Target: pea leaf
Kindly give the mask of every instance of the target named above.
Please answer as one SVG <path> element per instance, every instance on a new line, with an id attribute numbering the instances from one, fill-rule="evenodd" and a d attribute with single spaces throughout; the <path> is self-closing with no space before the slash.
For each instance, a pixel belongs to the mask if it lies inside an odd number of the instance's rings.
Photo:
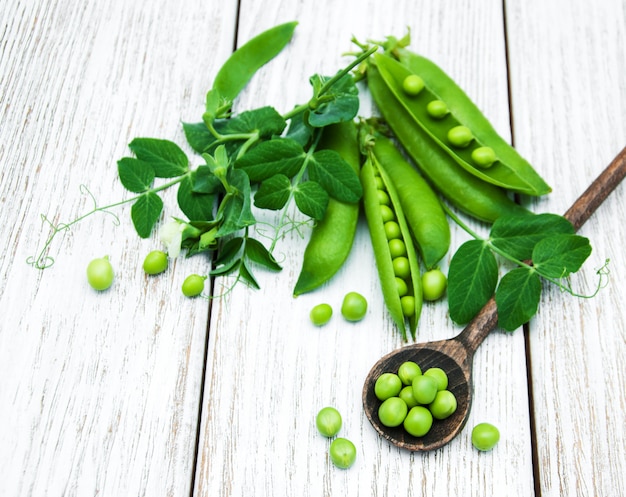
<path id="1" fill-rule="evenodd" d="M 529 214 L 517 216 L 504 216 L 499 218 L 493 223 L 490 233 L 490 240 L 493 245 L 506 252 L 519 260 L 529 260 L 532 256 L 533 249 L 537 243 L 548 236 L 560 233 L 574 234 L 574 227 L 565 217 L 554 214 L 546 213 L 544 214 Z"/>
<path id="2" fill-rule="evenodd" d="M 280 210 L 285 206 L 289 198 L 291 190 L 291 182 L 284 174 L 277 174 L 261 183 L 254 197 L 254 205 L 259 208 L 274 210 Z"/>
<path id="3" fill-rule="evenodd" d="M 136 158 L 125 157 L 118 161 L 118 172 L 120 180 L 123 186 L 128 190 L 135 193 L 142 193 L 150 188 L 155 177 L 154 170 L 151 165 Z"/>
<path id="4" fill-rule="evenodd" d="M 511 270 L 503 276 L 496 291 L 495 298 L 498 311 L 498 325 L 507 331 L 513 331 L 527 322 L 535 315 L 537 311 L 541 293 L 541 280 L 538 274 L 531 269 L 522 267 Z"/>
<path id="5" fill-rule="evenodd" d="M 469 322 L 492 296 L 496 287 L 498 278 L 498 269 L 497 262 L 487 243 L 482 240 L 469 240 L 458 248 L 451 260 L 448 272 L 448 302 L 451 319 L 457 323 L 462 324 Z"/>
<path id="6" fill-rule="evenodd" d="M 358 202 L 363 193 L 362 186 L 358 176 L 350 165 L 334 150 L 320 150 L 313 154 L 307 169 L 310 179 L 318 183 L 327 191 L 329 195 L 336 199 L 344 202 L 353 203 Z"/>
<path id="7" fill-rule="evenodd" d="M 310 180 L 298 184 L 294 192 L 294 200 L 299 210 L 304 214 L 316 220 L 322 220 L 326 211 L 329 199 L 328 193 L 316 182 Z"/>
<path id="8" fill-rule="evenodd" d="M 186 173 L 188 170 L 189 164 L 187 156 L 177 144 L 168 140 L 149 138 L 135 138 L 128 146 L 139 159 L 151 165 L 154 171 L 156 177 L 167 178 L 176 177 Z"/>
<path id="9" fill-rule="evenodd" d="M 179 186 L 177 194 L 177 200 L 180 208 L 189 219 L 194 221 L 209 220 L 213 219 L 213 213 L 215 205 L 215 195 L 203 193 L 194 192 L 195 174 L 185 177 Z"/>
<path id="10" fill-rule="evenodd" d="M 219 251 L 219 253 L 215 261 L 215 267 L 222 265 L 227 264 L 231 262 L 236 258 L 240 251 L 242 246 L 243 246 L 244 238 L 239 236 L 240 237 L 234 237 L 225 242 Z"/>
<path id="11" fill-rule="evenodd" d="M 197 168 L 195 172 L 192 191 L 196 193 L 213 194 L 221 193 L 223 190 L 223 185 L 219 179 L 211 172 L 210 167 L 206 165 L 202 165 Z"/>
<path id="12" fill-rule="evenodd" d="M 256 289 L 260 289 L 260 286 L 252 273 L 252 272 L 248 266 L 246 259 L 242 259 L 239 265 L 239 275 L 245 282 L 251 286 Z"/>
<path id="13" fill-rule="evenodd" d="M 207 152 L 216 144 L 217 138 L 213 135 L 204 122 L 194 123 L 187 123 L 183 122 L 183 130 L 188 143 L 194 151 L 200 154 Z M 223 134 L 227 133 L 228 119 L 217 119 L 213 121 L 213 126 L 218 133 Z M 235 141 L 227 142 L 229 152 L 239 147 L 239 143 Z"/>
<path id="14" fill-rule="evenodd" d="M 311 141 L 313 137 L 313 128 L 309 125 L 305 118 L 310 113 L 307 111 L 300 112 L 292 117 L 286 134 L 286 137 L 294 140 L 303 147 L 306 147 Z"/>
<path id="15" fill-rule="evenodd" d="M 552 236 L 541 240 L 535 247 L 532 254 L 532 258 L 535 269 L 543 276 L 553 278 L 562 278 L 578 271 L 584 262 L 591 255 L 592 248 L 588 239 L 578 235 L 561 234 Z"/>
<path id="16" fill-rule="evenodd" d="M 163 208 L 163 203 L 160 197 L 155 192 L 147 192 L 136 199 L 131 208 L 131 218 L 138 235 L 142 238 L 148 238 L 154 226 L 157 222 Z"/>
<path id="17" fill-rule="evenodd" d="M 282 268 L 273 256 L 262 243 L 257 240 L 249 237 L 246 241 L 245 250 L 245 255 L 252 261 L 272 271 L 280 271 Z"/>
<path id="18" fill-rule="evenodd" d="M 285 175 L 290 178 L 296 175 L 301 168 L 306 154 L 301 145 L 294 140 L 283 138 L 279 138 L 271 140 L 265 141 L 250 150 L 235 162 L 235 167 L 239 168 L 245 171 L 251 182 L 261 182 L 277 174 Z"/>
<path id="19" fill-rule="evenodd" d="M 266 106 L 251 110 L 242 112 L 236 116 L 224 121 L 225 125 L 223 130 L 220 131 L 224 134 L 241 134 L 258 133 L 261 138 L 268 138 L 274 135 L 278 136 L 282 134 L 286 126 L 286 122 L 282 116 L 271 106 Z"/>
<path id="20" fill-rule="evenodd" d="M 232 168 L 228 172 L 227 178 L 230 186 L 234 188 L 234 191 L 227 193 L 221 204 L 223 206 L 222 223 L 216 236 L 222 237 L 235 232 L 247 226 L 253 225 L 256 221 L 251 210 L 251 191 L 249 179 L 243 171 Z"/>
<path id="21" fill-rule="evenodd" d="M 323 86 L 330 78 L 317 75 L 311 76 L 310 81 L 313 86 L 315 95 L 310 104 L 311 110 L 308 120 L 310 125 L 314 127 L 323 127 L 335 123 L 351 120 L 357 115 L 359 108 L 359 101 L 358 90 L 354 81 L 351 75 L 346 74 L 333 84 L 329 91 L 321 93 Z"/>

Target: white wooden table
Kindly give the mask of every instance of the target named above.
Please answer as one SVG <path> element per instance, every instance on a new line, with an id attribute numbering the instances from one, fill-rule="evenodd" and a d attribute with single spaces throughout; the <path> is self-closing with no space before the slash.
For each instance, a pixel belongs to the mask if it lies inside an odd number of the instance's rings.
<path id="1" fill-rule="evenodd" d="M 101 206 L 126 197 L 117 177 L 116 161 L 128 153 L 127 144 L 138 135 L 185 141 L 179 122 L 199 119 L 214 74 L 235 46 L 277 23 L 296 20 L 300 22 L 291 45 L 256 77 L 238 101 L 240 109 L 267 103 L 284 112 L 309 97 L 308 77 L 314 73 L 331 74 L 344 65 L 352 34 L 362 40 L 412 32 L 412 49 L 434 60 L 452 75 L 492 121 L 554 187 L 554 193 L 530 205 L 535 211 L 562 213 L 626 144 L 626 13 L 623 0 L 480 0 L 375 0 L 242 2 L 190 1 L 7 0 L 0 7 L 0 234 L 5 246 L 0 261 L 0 497 L 45 496 L 385 496 L 389 495 L 626 496 L 626 345 L 625 188 L 620 187 L 581 230 L 595 248 L 576 284 L 587 290 L 595 284 L 595 269 L 611 258 L 611 283 L 596 298 L 582 301 L 547 287 L 538 314 L 527 327 L 509 334 L 497 330 L 488 336 L 474 358 L 475 398 L 467 428 L 446 447 L 431 453 L 410 453 L 396 448 L 377 436 L 363 413 L 360 399 L 362 382 L 376 359 L 403 344 L 384 310 L 366 226 L 360 226 L 353 251 L 342 272 L 320 291 L 294 299 L 291 295 L 306 241 L 293 233 L 277 246 L 285 269 L 280 273 L 259 272 L 261 291 L 240 287 L 221 299 L 186 299 L 180 292 L 181 281 L 191 272 L 207 273 L 210 262 L 205 256 L 177 260 L 163 277 L 147 278 L 140 268 L 145 253 L 160 246 L 156 237 L 143 241 L 134 234 L 127 208 L 118 209 L 119 225 L 108 215 L 95 215 L 58 236 L 50 249 L 56 264 L 41 272 L 26 263 L 50 235 L 41 213 L 56 223 L 70 220 L 92 208 L 92 199 L 80 191 L 85 184 Z M 326 456 L 328 441 L 316 433 L 313 416 L 325 405 L 335 405 L 344 415 L 342 434 L 357 444 L 358 460 L 350 470 L 335 469 Z M 314 328 L 308 321 L 309 308 L 324 300 L 338 309 L 344 293 L 357 289 L 367 296 L 371 307 L 364 322 L 349 325 L 337 315 L 325 328 Z M 461 330 L 448 319 L 445 303 L 424 307 L 418 340 L 449 338 Z M 118 274 L 113 288 L 101 295 L 89 288 L 83 274 L 89 260 L 108 253 Z M 492 452 L 480 453 L 471 447 L 469 428 L 482 420 L 497 424 L 503 438 Z M 453 250 L 466 238 L 461 230 L 453 229 Z M 372 113 L 372 103 L 363 95 L 361 114 Z M 225 282 L 215 281 L 216 293 Z"/>

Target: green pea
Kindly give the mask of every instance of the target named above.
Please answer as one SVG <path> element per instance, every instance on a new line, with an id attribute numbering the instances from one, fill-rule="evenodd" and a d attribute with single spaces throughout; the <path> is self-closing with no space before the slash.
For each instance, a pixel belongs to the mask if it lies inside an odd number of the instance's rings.
<path id="1" fill-rule="evenodd" d="M 383 222 L 385 223 L 390 222 L 395 220 L 395 214 L 391 208 L 387 205 L 381 204 L 380 209 L 381 217 Z"/>
<path id="2" fill-rule="evenodd" d="M 406 295 L 401 297 L 401 304 L 403 313 L 406 317 L 410 317 L 414 316 L 416 311 L 415 306 L 415 297 L 410 295 Z"/>
<path id="3" fill-rule="evenodd" d="M 471 156 L 472 159 L 477 166 L 484 168 L 489 168 L 496 162 L 497 158 L 494 150 L 491 147 L 483 146 L 477 148 L 472 151 Z"/>
<path id="4" fill-rule="evenodd" d="M 403 423 L 404 429 L 413 436 L 417 437 L 421 437 L 427 434 L 431 429 L 433 422 L 433 417 L 431 412 L 426 407 L 420 406 L 416 406 L 411 408 L 406 417 Z"/>
<path id="5" fill-rule="evenodd" d="M 376 175 L 374 181 L 375 179 L 375 184 L 377 189 L 380 190 L 384 190 L 385 188 L 384 182 L 381 176 L 380 175 Z"/>
<path id="6" fill-rule="evenodd" d="M 388 194 L 385 190 L 379 189 L 377 192 L 378 200 L 379 204 L 389 206 L 391 202 Z"/>
<path id="7" fill-rule="evenodd" d="M 338 437 L 331 442 L 329 449 L 329 453 L 331 460 L 335 466 L 341 469 L 348 469 L 353 465 L 356 459 L 357 453 L 355 445 L 349 440 L 344 438 Z"/>
<path id="8" fill-rule="evenodd" d="M 407 257 L 398 257 L 392 260 L 392 265 L 393 263 L 394 274 L 398 277 L 405 279 L 410 276 L 410 268 L 409 261 Z"/>
<path id="9" fill-rule="evenodd" d="M 342 303 L 341 312 L 344 318 L 349 321 L 354 322 L 360 321 L 365 317 L 367 310 L 367 300 L 360 294 L 356 292 L 350 292 L 345 295 Z"/>
<path id="10" fill-rule="evenodd" d="M 454 146 L 461 148 L 467 147 L 471 142 L 473 140 L 473 136 L 471 130 L 465 126 L 461 125 L 454 127 L 450 129 L 447 135 L 449 142 Z"/>
<path id="11" fill-rule="evenodd" d="M 448 377 L 444 370 L 438 367 L 433 367 L 426 370 L 423 375 L 431 377 L 437 382 L 437 391 L 445 390 L 448 386 Z"/>
<path id="12" fill-rule="evenodd" d="M 440 299 L 445 293 L 447 286 L 447 278 L 440 269 L 436 268 L 425 272 L 422 276 L 422 288 L 424 300 L 433 301 Z"/>
<path id="13" fill-rule="evenodd" d="M 398 294 L 401 298 L 408 294 L 408 286 L 406 282 L 406 281 L 401 278 L 395 277 L 396 285 L 397 283 Z"/>
<path id="14" fill-rule="evenodd" d="M 401 238 L 394 238 L 389 240 L 388 244 L 389 248 L 392 258 L 396 258 L 402 256 L 406 256 L 407 254 L 406 246 L 404 242 Z"/>
<path id="15" fill-rule="evenodd" d="M 436 380 L 430 376 L 421 375 L 414 378 L 412 385 L 414 396 L 419 403 L 424 405 L 429 404 L 434 401 L 438 390 L 438 385 Z"/>
<path id="16" fill-rule="evenodd" d="M 447 418 L 455 412 L 457 408 L 457 400 L 453 393 L 448 390 L 442 390 L 437 392 L 436 396 L 432 403 L 430 403 L 428 407 L 435 419 L 442 420 Z"/>
<path id="17" fill-rule="evenodd" d="M 433 100 L 427 104 L 426 108 L 427 112 L 432 118 L 437 119 L 441 119 L 446 116 L 449 112 L 448 105 L 447 107 L 446 103 L 440 100 Z"/>
<path id="18" fill-rule="evenodd" d="M 202 276 L 195 274 L 187 276 L 183 283 L 182 288 L 182 293 L 187 297 L 195 297 L 199 295 L 203 292 L 206 278 L 206 276 Z"/>
<path id="19" fill-rule="evenodd" d="M 400 227 L 398 223 L 394 221 L 389 221 L 384 223 L 384 227 L 386 236 L 388 240 L 400 238 L 402 235 Z"/>
<path id="20" fill-rule="evenodd" d="M 389 398 L 397 396 L 400 392 L 402 388 L 402 382 L 400 378 L 397 374 L 387 372 L 380 375 L 376 380 L 374 387 L 374 393 L 379 400 L 383 401 Z"/>
<path id="21" fill-rule="evenodd" d="M 321 435 L 329 438 L 335 436 L 340 431 L 342 424 L 342 417 L 336 408 L 328 406 L 321 409 L 316 416 L 316 426 Z"/>
<path id="22" fill-rule="evenodd" d="M 322 326 L 328 323 L 332 316 L 333 312 L 332 308 L 329 304 L 325 303 L 321 303 L 313 307 L 310 312 L 310 321 L 316 326 Z"/>
<path id="23" fill-rule="evenodd" d="M 397 396 L 395 397 L 391 397 L 382 402 L 378 410 L 378 416 L 381 423 L 382 424 L 387 427 L 396 427 L 401 425 L 407 416 L 408 411 L 408 407 L 404 400 Z"/>
<path id="24" fill-rule="evenodd" d="M 409 409 L 418 405 L 418 403 L 414 396 L 413 391 L 410 385 L 402 388 L 402 389 L 398 395 L 398 397 L 402 399 L 406 404 Z"/>
<path id="25" fill-rule="evenodd" d="M 168 265 L 168 261 L 167 254 L 160 250 L 154 250 L 149 252 L 145 258 L 143 264 L 143 268 L 146 274 L 151 275 L 155 275 L 161 273 L 167 269 Z"/>
<path id="26" fill-rule="evenodd" d="M 112 285 L 114 278 L 114 271 L 107 255 L 105 257 L 93 259 L 88 265 L 86 272 L 88 282 L 92 288 L 99 291 L 103 291 L 107 289 Z"/>
<path id="27" fill-rule="evenodd" d="M 477 450 L 484 451 L 488 451 L 494 448 L 500 438 L 500 434 L 498 428 L 489 423 L 483 422 L 475 425 L 472 431 L 471 436 L 472 443 Z"/>
<path id="28" fill-rule="evenodd" d="M 422 374 L 421 369 L 418 364 L 412 361 L 405 361 L 399 366 L 398 371 L 398 375 L 404 385 L 412 385 L 414 379 Z"/>
<path id="29" fill-rule="evenodd" d="M 415 96 L 419 94 L 424 88 L 424 81 L 417 75 L 413 74 L 406 77 L 403 82 L 403 89 L 406 94 L 411 96 Z"/>

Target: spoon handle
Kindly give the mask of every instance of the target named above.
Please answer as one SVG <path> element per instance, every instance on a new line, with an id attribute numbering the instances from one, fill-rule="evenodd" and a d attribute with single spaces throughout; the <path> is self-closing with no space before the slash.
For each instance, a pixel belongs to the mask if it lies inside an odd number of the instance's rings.
<path id="1" fill-rule="evenodd" d="M 576 231 L 587 221 L 600 205 L 615 189 L 626 175 L 626 146 L 611 162 L 604 170 L 579 197 L 564 215 L 573 225 Z M 493 296 L 455 339 L 464 344 L 470 358 L 484 339 L 497 325 L 498 319 L 495 299 Z"/>

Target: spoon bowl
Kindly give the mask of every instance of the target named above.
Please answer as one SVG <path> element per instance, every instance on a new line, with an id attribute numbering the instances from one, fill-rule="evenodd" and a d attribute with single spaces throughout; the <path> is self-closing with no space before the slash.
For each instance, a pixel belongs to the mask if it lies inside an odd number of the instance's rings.
<path id="1" fill-rule="evenodd" d="M 362 401 L 365 413 L 375 430 L 383 437 L 396 446 L 412 451 L 427 451 L 437 449 L 447 444 L 460 433 L 467 421 L 471 405 L 473 388 L 471 372 L 474 353 L 483 340 L 498 324 L 496 300 L 492 297 L 458 336 L 449 339 L 408 345 L 388 353 L 376 362 L 365 379 L 362 395 Z M 455 395 L 457 402 L 457 409 L 451 416 L 443 420 L 434 420 L 431 430 L 424 437 L 415 437 L 406 432 L 402 426 L 391 428 L 383 425 L 378 416 L 378 409 L 381 403 L 374 393 L 374 386 L 377 378 L 384 372 L 397 373 L 399 366 L 405 361 L 414 361 L 424 371 L 432 367 L 438 367 L 444 370 L 448 376 L 448 389 Z M 564 215 L 577 230 L 583 225 L 626 175 L 626 149 L 625 147 L 568 210 Z"/>

